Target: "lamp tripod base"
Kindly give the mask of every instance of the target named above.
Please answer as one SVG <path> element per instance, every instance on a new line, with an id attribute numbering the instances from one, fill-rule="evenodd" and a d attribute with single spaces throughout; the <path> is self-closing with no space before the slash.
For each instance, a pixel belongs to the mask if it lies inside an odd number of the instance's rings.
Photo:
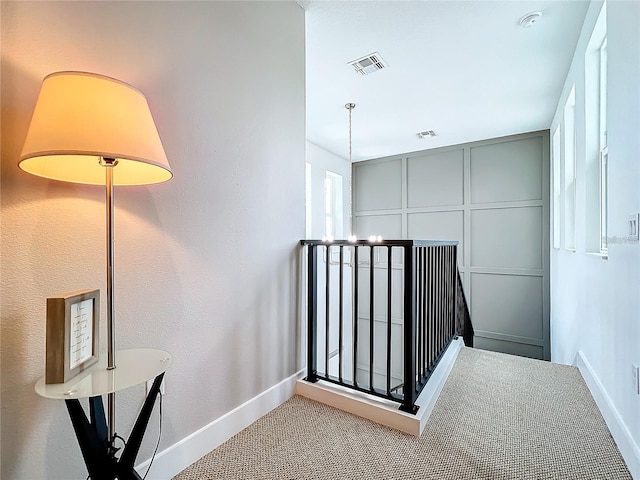
<path id="1" fill-rule="evenodd" d="M 71 399 L 65 400 L 71 420 L 91 480 L 141 480 L 141 476 L 135 471 L 134 464 L 157 397 L 160 393 L 160 387 L 164 376 L 162 372 L 155 379 L 122 453 L 118 459 L 117 454 L 120 449 L 113 444 L 115 437 L 110 437 L 108 430 L 103 403 L 101 396 L 91 397 L 89 401 L 90 411 L 90 421 L 87 417 L 78 399 Z"/>

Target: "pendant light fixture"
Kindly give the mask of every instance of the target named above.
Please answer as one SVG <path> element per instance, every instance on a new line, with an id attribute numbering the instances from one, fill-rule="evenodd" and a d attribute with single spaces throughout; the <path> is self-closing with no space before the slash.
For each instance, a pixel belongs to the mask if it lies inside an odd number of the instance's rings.
<path id="1" fill-rule="evenodd" d="M 356 103 L 348 103 L 344 106 L 349 112 L 349 162 L 352 163 L 352 110 L 356 107 Z M 357 237 L 353 233 L 347 238 L 350 242 L 354 243 L 357 241 Z M 350 184 L 351 186 L 351 181 Z"/>
<path id="2" fill-rule="evenodd" d="M 345 107 L 349 112 L 349 162 L 352 163 L 352 110 L 356 107 L 356 103 L 347 103 L 346 105 L 345 103 Z"/>

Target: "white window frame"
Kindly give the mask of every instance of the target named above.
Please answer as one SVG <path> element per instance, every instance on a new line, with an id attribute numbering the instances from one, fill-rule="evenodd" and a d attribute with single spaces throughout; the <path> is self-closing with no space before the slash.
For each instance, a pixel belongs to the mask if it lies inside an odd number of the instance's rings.
<path id="1" fill-rule="evenodd" d="M 562 160 L 561 149 L 561 130 L 559 124 L 555 130 L 552 138 L 553 186 L 553 249 L 560 249 L 561 245 L 561 230 L 562 226 L 561 217 L 562 186 L 561 179 Z"/>
<path id="2" fill-rule="evenodd" d="M 577 145 L 576 138 L 576 121 L 575 108 L 576 104 L 575 83 L 571 89 L 564 108 L 564 184 L 564 248 L 570 251 L 576 251 L 576 206 L 577 160 L 576 149 Z"/>
<path id="3" fill-rule="evenodd" d="M 310 162 L 305 162 L 305 235 L 307 239 L 311 238 L 312 234 L 312 214 L 313 216 L 312 207 L 312 166 Z"/>
<path id="4" fill-rule="evenodd" d="M 336 239 L 343 237 L 343 212 L 342 175 L 326 169 L 324 186 L 325 190 L 325 237 L 328 239 Z"/>
<path id="5" fill-rule="evenodd" d="M 608 194 L 607 190 L 608 176 L 608 147 L 605 146 L 600 153 L 600 250 L 601 254 L 606 255 L 608 254 L 608 244 L 607 235 L 608 237 L 607 220 Z"/>
<path id="6" fill-rule="evenodd" d="M 608 144 L 607 139 L 608 135 L 607 128 L 607 56 L 607 36 L 605 36 L 599 50 L 599 133 L 600 143 L 599 193 L 600 215 L 600 253 L 604 255 L 608 255 L 608 230 L 607 226 L 608 190 Z"/>

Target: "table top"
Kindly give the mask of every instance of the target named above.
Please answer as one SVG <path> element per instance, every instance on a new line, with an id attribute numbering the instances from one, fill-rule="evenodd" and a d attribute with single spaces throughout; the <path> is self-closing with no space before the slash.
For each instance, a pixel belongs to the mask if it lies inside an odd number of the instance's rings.
<path id="1" fill-rule="evenodd" d="M 106 354 L 96 363 L 67 382 L 59 384 L 45 384 L 45 377 L 40 378 L 35 386 L 35 392 L 46 398 L 57 399 L 89 398 L 119 391 L 143 383 L 156 377 L 167 370 L 172 361 L 172 356 L 168 352 L 155 349 L 130 349 L 115 351 L 115 369 L 107 370 L 107 361 Z"/>

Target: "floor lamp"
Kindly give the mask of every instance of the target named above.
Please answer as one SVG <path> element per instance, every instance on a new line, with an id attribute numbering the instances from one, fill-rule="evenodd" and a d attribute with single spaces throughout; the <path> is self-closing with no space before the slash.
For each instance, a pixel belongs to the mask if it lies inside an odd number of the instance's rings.
<path id="1" fill-rule="evenodd" d="M 115 369 L 114 291 L 114 186 L 155 184 L 169 180 L 173 176 L 144 94 L 129 85 L 109 77 L 85 72 L 57 72 L 44 78 L 20 158 L 19 167 L 26 172 L 45 178 L 81 184 L 106 186 L 107 315 L 107 370 Z M 115 392 L 108 395 L 108 440 L 113 443 L 115 435 Z"/>

